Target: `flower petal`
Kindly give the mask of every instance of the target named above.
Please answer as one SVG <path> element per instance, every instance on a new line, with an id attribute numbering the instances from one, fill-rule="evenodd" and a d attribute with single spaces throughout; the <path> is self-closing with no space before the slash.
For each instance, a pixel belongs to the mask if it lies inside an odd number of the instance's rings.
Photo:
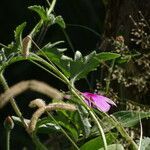
<path id="1" fill-rule="evenodd" d="M 91 93 L 87 92 L 83 92 L 83 94 L 82 92 L 83 96 L 87 97 L 85 98 L 91 99 L 92 97 L 96 95 L 96 94 Z"/>
<path id="2" fill-rule="evenodd" d="M 115 105 L 116 107 L 116 105 L 113 101 L 108 98 L 107 97 L 96 94 L 91 93 L 87 92 L 83 92 L 85 93 L 82 93 L 85 98 L 84 100 L 90 107 L 94 107 L 100 110 L 101 111 L 105 112 L 109 111 L 109 110 L 111 107 L 111 105 Z"/>
<path id="3" fill-rule="evenodd" d="M 92 105 L 90 101 L 86 99 L 84 99 L 85 103 L 91 107 Z"/>
<path id="4" fill-rule="evenodd" d="M 103 96 L 97 95 L 95 94 L 93 98 L 93 102 L 94 102 L 96 107 L 100 110 L 104 112 L 110 111 L 108 110 L 111 108 L 110 104 L 108 104 L 106 100 L 107 98 Z"/>
<path id="5" fill-rule="evenodd" d="M 110 104 L 116 106 L 117 106 L 112 100 L 106 97 L 105 96 L 105 101 Z"/>
<path id="6" fill-rule="evenodd" d="M 93 93 L 85 92 L 81 94 L 83 95 L 85 99 L 84 98 L 85 103 L 91 107 L 91 104 L 90 99 L 92 98 L 91 95 Z"/>

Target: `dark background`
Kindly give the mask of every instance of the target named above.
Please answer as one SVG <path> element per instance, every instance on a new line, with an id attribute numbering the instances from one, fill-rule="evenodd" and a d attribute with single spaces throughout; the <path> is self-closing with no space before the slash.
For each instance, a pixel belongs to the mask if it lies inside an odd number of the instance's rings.
<path id="1" fill-rule="evenodd" d="M 55 9 L 55 13 L 63 17 L 67 25 L 66 31 L 73 45 L 75 51 L 79 50 L 85 55 L 94 50 L 98 52 L 104 51 L 106 49 L 98 49 L 101 44 L 107 36 L 108 38 L 117 36 L 121 32 L 125 38 L 127 45 L 130 44 L 129 40 L 130 34 L 130 30 L 132 26 L 131 22 L 128 17 L 130 13 L 131 14 L 136 17 L 140 9 L 146 18 L 149 16 L 150 0 L 142 0 L 80 0 L 58 0 Z M 17 26 L 25 21 L 28 23 L 22 36 L 26 36 L 40 19 L 38 15 L 26 8 L 32 5 L 44 5 L 42 6 L 47 7 L 46 1 L 36 0 L 28 1 L 14 0 L 12 1 L 6 0 L 4 1 L 0 1 L 0 42 L 6 45 L 13 41 L 14 37 L 14 31 Z M 66 90 L 66 87 L 61 83 L 50 75 L 29 62 L 25 61 L 14 64 L 8 67 L 5 72 L 5 76 L 10 86 L 23 80 L 33 79 L 42 80 L 59 89 Z M 73 56 L 74 51 L 72 50 L 67 42 L 63 32 L 56 24 L 48 29 L 44 39 L 40 46 L 41 46 L 48 42 L 55 42 L 59 40 L 64 40 L 66 43 L 62 45 L 68 48 L 66 55 Z M 19 150 L 22 148 L 22 145 L 28 144 L 29 149 L 34 149 L 32 144 L 30 143 L 30 139 L 26 138 L 27 134 L 22 132 L 22 128 L 16 127 L 12 134 L 13 140 L 11 144 L 12 149 Z M 27 106 L 30 100 L 36 98 L 37 94 L 33 92 L 29 91 L 24 93 L 17 97 L 17 102 L 26 117 L 30 117 L 32 113 Z M 14 113 L 9 105 L 8 105 L 0 111 L 0 149 L 6 149 L 3 147 L 4 139 L 1 137 L 4 137 L 3 121 L 6 116 Z M 99 33 L 100 37 L 89 31 L 85 29 L 78 27 L 69 26 L 69 24 L 77 24 L 89 27 Z M 79 83 L 77 83 L 77 87 L 82 90 L 88 89 L 88 86 L 84 79 Z M 94 76 L 96 74 L 91 74 L 89 77 L 90 85 L 94 87 L 95 83 Z M 21 138 L 17 135 L 16 137 L 16 128 L 17 130 L 17 134 L 19 132 L 24 134 L 22 135 L 20 134 Z M 39 95 L 39 97 L 43 97 L 43 95 Z"/>

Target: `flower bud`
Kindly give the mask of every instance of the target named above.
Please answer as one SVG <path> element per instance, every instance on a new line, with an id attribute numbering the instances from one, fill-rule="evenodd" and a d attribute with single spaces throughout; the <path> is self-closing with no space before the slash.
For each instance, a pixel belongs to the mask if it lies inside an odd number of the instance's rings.
<path id="1" fill-rule="evenodd" d="M 5 119 L 4 124 L 5 129 L 10 130 L 12 130 L 14 127 L 14 123 L 11 117 L 9 116 Z"/>

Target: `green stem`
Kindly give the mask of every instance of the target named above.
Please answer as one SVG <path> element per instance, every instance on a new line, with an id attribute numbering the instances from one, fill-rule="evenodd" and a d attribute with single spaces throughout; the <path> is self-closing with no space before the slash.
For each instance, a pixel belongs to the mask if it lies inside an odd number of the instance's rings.
<path id="1" fill-rule="evenodd" d="M 58 76 L 52 72 L 41 65 L 36 62 L 37 61 L 31 60 L 30 61 L 39 67 L 46 71 L 52 75 L 57 78 L 64 83 L 66 83 L 62 80 L 64 79 L 62 79 Z"/>
<path id="2" fill-rule="evenodd" d="M 55 73 L 61 78 L 62 78 L 62 79 L 68 86 L 70 84 L 69 80 L 64 76 L 66 75 L 64 75 L 53 65 L 52 65 L 48 62 L 44 60 L 44 59 L 33 53 L 31 53 L 33 57 L 32 56 L 31 61 L 32 59 L 37 61 L 41 63 L 46 66 Z"/>
<path id="3" fill-rule="evenodd" d="M 10 98 L 10 102 L 14 110 L 17 115 L 21 120 L 25 128 L 27 128 L 28 127 L 24 120 L 24 119 L 20 110 L 16 103 L 14 98 Z M 8 90 L 9 88 L 9 87 L 7 83 L 5 77 L 4 79 L 3 73 L 0 73 L 0 81 L 3 86 L 4 90 Z"/>
<path id="4" fill-rule="evenodd" d="M 30 36 L 32 38 L 36 36 L 36 35 L 40 30 L 45 22 L 41 19 L 32 30 L 29 34 L 29 38 Z M 53 0 L 51 5 L 50 5 L 48 10 L 47 13 L 48 17 L 50 15 L 54 8 L 56 3 L 56 0 Z M 29 50 L 31 48 L 31 44 L 33 43 L 29 42 L 28 44 Z M 48 24 L 47 23 L 46 28 L 48 28 Z M 50 3 L 49 2 L 49 4 L 50 4 Z"/>
<path id="5" fill-rule="evenodd" d="M 51 13 L 53 10 L 55 6 L 56 2 L 56 0 L 53 0 L 47 13 L 49 14 L 47 15 L 51 14 Z M 50 4 L 49 2 L 48 4 Z"/>
<path id="6" fill-rule="evenodd" d="M 73 45 L 65 29 L 62 29 L 62 30 L 67 41 L 73 53 L 75 53 L 75 50 Z"/>
<path id="7" fill-rule="evenodd" d="M 10 150 L 10 136 L 11 130 L 7 129 L 6 130 L 6 150 Z"/>
<path id="8" fill-rule="evenodd" d="M 97 32 L 91 28 L 83 25 L 77 24 L 67 24 L 67 26 L 76 27 L 82 28 L 91 32 L 95 34 L 97 37 L 102 38 L 102 36 Z"/>
<path id="9" fill-rule="evenodd" d="M 107 143 L 104 131 L 101 125 L 95 115 L 92 111 L 89 111 L 90 114 L 94 120 L 98 127 L 99 131 L 101 134 L 103 141 L 104 146 L 104 150 L 107 150 Z"/>
<path id="10" fill-rule="evenodd" d="M 33 29 L 30 33 L 29 36 L 33 38 L 39 31 L 43 24 L 43 20 L 40 20 Z"/>
<path id="11" fill-rule="evenodd" d="M 106 82 L 106 94 L 108 94 L 110 86 L 111 78 L 111 77 L 113 70 L 115 62 L 115 58 L 112 62 L 111 69 L 110 67 L 108 78 Z"/>

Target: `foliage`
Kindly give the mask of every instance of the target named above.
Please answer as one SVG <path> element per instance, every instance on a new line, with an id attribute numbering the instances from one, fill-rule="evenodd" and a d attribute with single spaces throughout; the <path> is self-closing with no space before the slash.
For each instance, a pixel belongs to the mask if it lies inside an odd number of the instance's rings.
<path id="1" fill-rule="evenodd" d="M 43 149 L 54 148 L 52 144 L 54 143 L 58 143 L 62 149 L 74 149 L 89 150 L 94 148 L 96 150 L 117 150 L 125 150 L 123 139 L 126 141 L 133 150 L 138 149 L 138 142 L 131 138 L 129 134 L 126 132 L 126 128 L 133 128 L 143 119 L 149 119 L 150 115 L 149 111 L 144 112 L 129 110 L 123 110 L 115 112 L 110 115 L 95 109 L 95 104 L 91 102 L 92 107 L 85 103 L 83 94 L 75 87 L 75 82 L 80 82 L 81 79 L 87 78 L 87 75 L 91 72 L 97 70 L 98 67 L 107 66 L 108 75 L 105 77 L 106 81 L 106 88 L 101 89 L 108 97 L 110 93 L 110 84 L 111 80 L 116 80 L 120 83 L 129 84 L 123 77 L 124 72 L 120 70 L 118 71 L 119 65 L 121 67 L 140 55 L 139 52 L 131 53 L 125 44 L 122 36 L 118 37 L 113 41 L 114 51 L 108 52 L 103 52 L 99 53 L 94 50 L 89 54 L 84 57 L 79 50 L 74 53 L 74 58 L 70 57 L 65 54 L 66 48 L 58 48 L 65 41 L 57 41 L 54 43 L 49 42 L 41 48 L 38 47 L 38 43 L 33 42 L 35 38 L 46 24 L 46 29 L 57 23 L 64 31 L 66 26 L 62 17 L 55 14 L 53 9 L 56 2 L 57 1 L 53 0 L 49 8 L 45 8 L 41 6 L 34 5 L 29 7 L 29 9 L 36 12 L 40 17 L 40 20 L 30 33 L 23 39 L 22 34 L 26 26 L 25 22 L 20 25 L 16 28 L 13 42 L 7 46 L 4 46 L 1 50 L 0 56 L 1 60 L 0 69 L 0 81 L 6 91 L 0 96 L 0 109 L 6 98 L 6 104 L 8 101 L 7 97 L 9 98 L 12 107 L 16 114 L 16 116 L 12 116 L 13 121 L 20 126 L 25 128 L 25 129 L 31 138 L 37 149 Z M 3 73 L 7 67 L 13 63 L 16 64 L 21 61 L 30 61 L 51 74 L 65 84 L 68 88 L 68 92 L 62 92 L 46 84 L 42 83 L 38 84 L 38 86 L 31 81 L 22 83 L 21 86 L 14 86 L 9 88 Z M 44 93 L 47 97 L 47 99 L 50 103 L 46 105 L 45 101 L 37 97 L 37 99 L 30 102 L 29 107 L 37 107 L 31 118 L 27 119 L 24 118 L 19 107 L 16 103 L 14 97 L 27 89 L 34 90 L 40 93 Z M 146 150 L 149 146 L 149 138 L 143 138 L 140 147 Z M 51 142 L 42 141 L 41 135 L 45 137 L 49 136 Z M 146 57 L 143 53 L 143 57 L 138 59 L 138 63 L 144 63 Z M 147 85 L 149 77 L 145 77 L 145 81 Z M 32 49 L 36 47 L 37 51 Z M 10 145 L 8 141 L 6 145 Z M 132 81 L 135 79 L 132 76 Z M 147 86 L 143 85 L 144 89 Z M 70 97 L 65 99 L 66 96 Z M 90 98 L 89 101 L 93 101 Z M 118 67 L 116 72 L 116 67 Z M 141 85 L 141 82 L 138 87 Z"/>

